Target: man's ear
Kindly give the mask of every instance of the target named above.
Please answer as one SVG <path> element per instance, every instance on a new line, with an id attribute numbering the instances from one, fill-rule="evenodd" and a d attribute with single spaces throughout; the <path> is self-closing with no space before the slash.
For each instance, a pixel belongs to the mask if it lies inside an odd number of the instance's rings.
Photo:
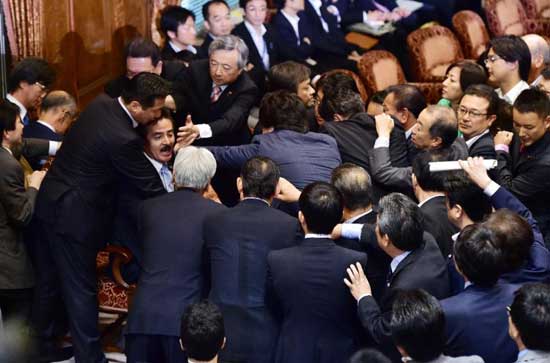
<path id="1" fill-rule="evenodd" d="M 163 62 L 160 60 L 154 68 L 153 73 L 154 73 L 160 76 L 162 72 Z"/>
<path id="2" fill-rule="evenodd" d="M 172 40 L 172 39 L 176 38 L 176 33 L 174 31 L 168 30 L 167 33 L 168 40 Z"/>
<path id="3" fill-rule="evenodd" d="M 490 115 L 488 118 L 488 123 L 489 129 L 492 125 L 495 121 L 496 121 L 497 117 L 496 115 Z"/>
<path id="4" fill-rule="evenodd" d="M 442 140 L 440 136 L 433 138 L 432 136 L 430 146 L 431 149 L 435 149 L 441 147 L 442 143 Z"/>
<path id="5" fill-rule="evenodd" d="M 243 186 L 242 179 L 239 175 L 239 177 L 237 177 L 236 182 L 237 189 L 239 193 L 239 194 L 243 193 Z"/>
<path id="6" fill-rule="evenodd" d="M 131 114 L 134 114 L 143 111 L 143 108 L 141 104 L 137 101 L 133 100 L 127 106 L 127 107 Z"/>
<path id="7" fill-rule="evenodd" d="M 412 174 L 411 175 L 412 185 L 414 189 L 418 184 L 417 183 L 417 179 L 414 173 Z"/>
<path id="8" fill-rule="evenodd" d="M 404 125 L 407 124 L 409 118 L 411 114 L 407 108 L 403 108 L 403 109 L 397 111 L 398 118 L 397 116 L 397 118 L 400 123 Z"/>
<path id="9" fill-rule="evenodd" d="M 546 117 L 543 122 L 544 122 L 544 125 L 545 129 L 549 129 L 550 127 L 550 115 Z"/>
<path id="10" fill-rule="evenodd" d="M 341 115 L 337 113 L 336 113 L 333 115 L 334 121 L 340 122 L 345 120 L 347 118 L 345 118 Z"/>
<path id="11" fill-rule="evenodd" d="M 300 210 L 298 213 L 298 218 L 301 225 L 304 225 L 305 223 L 305 218 L 302 212 Z"/>

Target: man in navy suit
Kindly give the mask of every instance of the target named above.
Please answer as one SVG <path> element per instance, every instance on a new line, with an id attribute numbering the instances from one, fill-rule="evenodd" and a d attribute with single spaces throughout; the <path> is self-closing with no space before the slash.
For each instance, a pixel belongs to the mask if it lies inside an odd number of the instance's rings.
<path id="1" fill-rule="evenodd" d="M 73 122 L 77 112 L 77 106 L 73 97 L 65 91 L 57 90 L 59 91 L 53 91 L 47 94 L 42 101 L 38 120 L 34 122 L 30 122 L 23 130 L 23 137 L 28 138 L 36 138 L 54 141 L 62 141 L 64 135 Z M 33 158 L 28 160 L 33 169 L 37 170 L 41 169 L 46 159 Z"/>
<path id="2" fill-rule="evenodd" d="M 175 182 L 177 191 L 144 202 L 139 214 L 140 226 L 139 235 L 142 236 L 144 253 L 144 267 L 128 317 L 126 343 L 126 352 L 129 362 L 155 362 L 180 363 L 185 361 L 186 357 L 179 344 L 180 328 L 179 318 L 190 304 L 197 302 L 206 295 L 207 282 L 205 278 L 208 267 L 205 251 L 203 222 L 209 216 L 222 210 L 223 206 L 206 199 L 203 195 L 207 190 L 216 169 L 216 163 L 211 153 L 202 148 L 188 147 L 179 151 L 174 164 Z"/>
<path id="3" fill-rule="evenodd" d="M 498 282 L 505 262 L 503 254 L 497 246 L 495 233 L 482 224 L 474 224 L 463 229 L 454 245 L 454 259 L 457 271 L 463 276 L 466 282 L 464 291 L 456 295 L 441 301 L 446 320 L 446 345 L 445 354 L 452 356 L 479 355 L 487 362 L 511 363 L 515 361 L 518 351 L 516 346 L 508 334 L 508 327 L 506 309 L 512 302 L 514 291 L 520 286 Z"/>
<path id="4" fill-rule="evenodd" d="M 366 255 L 361 253 L 337 246 L 329 237 L 334 226 L 341 220 L 343 207 L 341 194 L 332 185 L 322 182 L 316 182 L 307 186 L 299 197 L 300 208 L 299 219 L 305 234 L 305 239 L 298 246 L 271 252 L 268 256 L 268 262 L 271 280 L 271 292 L 275 294 L 283 319 L 275 357 L 276 363 L 322 363 L 347 361 L 360 345 L 360 326 L 355 313 L 355 304 L 342 281 L 347 267 L 352 263 L 366 264 Z"/>
<path id="5" fill-rule="evenodd" d="M 267 256 L 270 251 L 294 246 L 296 242 L 302 238 L 302 232 L 297 219 L 271 207 L 271 203 L 278 190 L 279 169 L 273 161 L 267 158 L 258 156 L 250 159 L 244 164 L 237 182 L 242 202 L 233 208 L 222 211 L 207 218 L 204 223 L 205 243 L 211 262 L 211 288 L 209 299 L 221 308 L 227 332 L 227 342 L 220 354 L 221 361 L 236 362 L 271 362 L 278 335 L 279 323 L 273 311 L 274 302 L 265 292 L 267 269 Z"/>
<path id="6" fill-rule="evenodd" d="M 233 27 L 233 24 L 231 20 L 230 8 L 225 0 L 210 0 L 205 3 L 202 8 L 202 12 L 204 21 L 204 27 L 207 32 L 206 36 L 197 53 L 197 58 L 204 59 L 209 57 L 209 47 L 212 42 L 219 37 L 229 35 Z"/>

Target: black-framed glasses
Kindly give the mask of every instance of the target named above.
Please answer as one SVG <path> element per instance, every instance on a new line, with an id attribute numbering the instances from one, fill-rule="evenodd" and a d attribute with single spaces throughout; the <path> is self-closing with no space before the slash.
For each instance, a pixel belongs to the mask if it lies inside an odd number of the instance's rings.
<path id="1" fill-rule="evenodd" d="M 496 55 L 490 55 L 492 56 L 488 56 L 484 61 L 485 66 L 486 65 L 490 63 L 494 63 L 499 60 L 504 59 Z"/>
<path id="2" fill-rule="evenodd" d="M 479 118 L 483 116 L 487 116 L 488 115 L 487 113 L 483 113 L 476 110 L 468 109 L 464 107 L 460 106 L 457 111 L 458 114 L 462 116 L 465 116 L 469 114 L 472 118 Z"/>

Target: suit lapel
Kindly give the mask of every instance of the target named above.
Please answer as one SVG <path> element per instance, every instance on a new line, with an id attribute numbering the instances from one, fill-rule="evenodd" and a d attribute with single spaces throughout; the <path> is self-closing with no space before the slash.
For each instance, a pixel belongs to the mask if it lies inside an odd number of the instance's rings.
<path id="1" fill-rule="evenodd" d="M 246 41 L 244 42 L 252 45 L 253 46 L 249 47 L 250 54 L 250 58 L 256 59 L 260 64 L 264 64 L 263 63 L 261 56 L 258 51 L 257 47 L 256 47 L 253 39 L 251 34 L 250 34 L 249 30 L 245 25 L 244 27 L 244 37 L 247 38 L 242 40 Z"/>

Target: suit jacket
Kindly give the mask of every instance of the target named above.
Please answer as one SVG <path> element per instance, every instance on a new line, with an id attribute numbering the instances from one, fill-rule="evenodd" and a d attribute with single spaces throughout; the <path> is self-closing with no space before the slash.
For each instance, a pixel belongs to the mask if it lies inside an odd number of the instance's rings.
<path id="1" fill-rule="evenodd" d="M 322 363 L 345 362 L 359 348 L 360 329 L 355 312 L 355 302 L 343 281 L 347 269 L 351 263 L 359 262 L 366 265 L 366 255 L 337 246 L 332 240 L 321 238 L 308 238 L 296 247 L 271 252 L 267 257 L 272 280 L 272 288 L 279 302 L 283 315 L 280 337 L 278 341 L 275 363 Z"/>
<path id="2" fill-rule="evenodd" d="M 487 133 L 474 142 L 469 148 L 469 156 L 472 157 L 479 156 L 485 159 L 496 159 L 496 152 L 494 146 L 494 142 L 491 133 Z"/>
<path id="3" fill-rule="evenodd" d="M 446 320 L 446 346 L 445 353 L 451 356 L 472 355 L 479 355 L 487 362 L 511 363 L 515 362 L 518 353 L 517 346 L 508 334 L 508 319 L 505 309 L 513 302 L 514 292 L 521 286 L 498 283 L 494 286 L 486 288 L 474 285 L 470 285 L 461 293 L 441 301 Z"/>
<path id="4" fill-rule="evenodd" d="M 232 147 L 213 147 L 209 148 L 216 158 L 219 167 L 231 168 L 240 170 L 241 166 L 250 158 L 257 155 L 269 157 L 278 165 L 282 176 L 287 179 L 300 190 L 313 181 L 329 181 L 332 170 L 341 163 L 335 139 L 330 136 L 312 132 L 302 133 L 289 130 L 276 130 L 267 134 L 256 135 L 250 144 Z"/>
<path id="5" fill-rule="evenodd" d="M 434 237 L 440 249 L 443 256 L 446 257 L 451 253 L 453 244 L 452 235 L 460 231 L 448 220 L 447 214 L 446 201 L 446 197 L 444 196 L 437 196 L 425 202 L 420 208 L 421 211 L 424 217 L 424 229 Z"/>
<path id="6" fill-rule="evenodd" d="M 550 156 L 550 135 L 547 131 L 542 138 L 532 145 L 520 152 L 520 139 L 515 134 L 510 147 L 510 154 L 503 151 L 497 151 L 498 165 L 498 183 L 510 191 L 523 203 L 524 203 L 533 214 L 538 223 L 539 228 L 545 237 L 547 244 L 550 240 L 550 210 L 548 206 L 550 203 L 550 195 L 548 191 L 550 188 Z"/>
<path id="7" fill-rule="evenodd" d="M 178 61 L 187 64 L 196 59 L 198 55 L 186 49 L 176 52 L 167 41 L 165 45 L 161 51 L 161 57 L 163 61 Z"/>
<path id="8" fill-rule="evenodd" d="M 378 245 L 374 231 L 376 224 L 377 214 L 374 210 L 369 213 L 357 219 L 352 223 L 363 224 L 362 239 L 356 240 L 341 238 L 334 242 L 338 245 L 347 248 L 366 253 L 368 257 L 369 261 L 365 269 L 365 273 L 371 285 L 373 295 L 377 301 L 382 295 L 386 287 L 387 275 L 390 267 L 391 259 Z"/>
<path id="9" fill-rule="evenodd" d="M 140 228 L 139 232 L 143 242 L 144 254 L 144 266 L 128 316 L 127 333 L 132 334 L 179 336 L 180 330 L 180 319 L 187 306 L 206 296 L 208 263 L 205 252 L 203 223 L 206 218 L 226 208 L 221 205 L 203 198 L 200 194 L 189 189 L 182 189 L 144 202 L 139 214 Z"/>
<path id="10" fill-rule="evenodd" d="M 212 137 L 207 139 L 199 139 L 194 143 L 198 145 L 240 145 L 250 142 L 250 134 L 247 124 L 248 115 L 258 96 L 258 89 L 247 73 L 243 71 L 235 81 L 227 86 L 216 102 L 211 103 L 210 99 L 213 87 L 213 83 L 209 71 L 209 61 L 205 59 L 192 62 L 185 72 L 176 80 L 174 85 L 177 90 L 174 96 L 177 108 L 176 121 L 179 125 L 184 125 L 185 117 L 190 114 L 195 124 L 209 124 L 212 130 Z"/>
<path id="11" fill-rule="evenodd" d="M 211 37 L 209 33 L 207 33 L 205 38 L 203 42 L 200 47 L 197 48 L 196 60 L 197 59 L 205 59 L 209 58 L 208 51 L 208 49 L 210 45 L 214 39 Z"/>
<path id="12" fill-rule="evenodd" d="M 539 351 L 535 350 L 528 350 L 522 357 L 518 359 L 515 363 L 542 363 L 549 362 L 550 360 L 550 352 Z"/>
<path id="13" fill-rule="evenodd" d="M 23 238 L 23 230 L 31 221 L 33 214 L 38 190 L 31 187 L 25 189 L 25 183 L 23 169 L 15 157 L 3 147 L 0 148 L 0 196 L 0 289 L 21 289 L 33 287 L 34 277 L 31 264 Z M 22 154 L 26 156 L 35 156 L 48 153 L 48 143 L 43 140 L 29 140 L 23 142 Z"/>
<path id="14" fill-rule="evenodd" d="M 291 24 L 282 13 L 280 10 L 273 17 L 271 23 L 279 41 L 279 47 L 281 54 L 282 61 L 286 61 L 290 60 L 299 62 L 303 62 L 308 58 L 314 57 L 315 48 L 314 48 L 313 43 L 309 44 L 302 39 L 307 38 L 312 40 L 311 27 L 307 23 L 307 19 L 301 16 L 298 24 L 299 28 L 299 33 L 300 39 L 298 39 Z"/>
<path id="15" fill-rule="evenodd" d="M 100 248 L 111 235 L 113 215 L 115 209 L 117 184 L 130 185 L 136 188 L 139 198 L 144 199 L 165 193 L 165 191 L 158 175 L 144 155 L 143 150 L 143 140 L 132 126 L 132 121 L 117 99 L 112 99 L 105 95 L 101 95 L 88 105 L 68 132 L 52 166 L 48 172 L 40 189 L 37 202 L 37 214 L 38 218 L 76 242 L 88 245 L 93 248 Z"/>
<path id="16" fill-rule="evenodd" d="M 421 288 L 439 299 L 449 296 L 450 291 L 449 280 L 446 263 L 433 237 L 429 233 L 424 233 L 422 245 L 411 252 L 405 259 L 400 262 L 394 272 L 388 275 L 387 287 L 378 304 L 372 296 L 368 296 L 361 299 L 358 304 L 358 314 L 362 324 L 374 339 L 389 356 L 397 357 L 398 355 L 391 339 L 390 323 L 392 305 L 398 290 L 416 289 Z"/>
<path id="17" fill-rule="evenodd" d="M 256 84 L 262 95 L 266 89 L 266 77 L 268 69 L 266 69 L 261 56 L 247 27 L 243 21 L 233 29 L 232 33 L 242 39 L 249 49 L 249 55 L 248 62 L 254 65 L 254 66 L 248 73 L 250 77 Z M 269 65 L 270 67 L 279 63 L 280 59 L 279 41 L 276 41 L 276 35 L 270 25 L 266 24 L 266 32 L 263 36 L 269 58 Z"/>
<path id="18" fill-rule="evenodd" d="M 267 256 L 270 251 L 290 247 L 301 239 L 302 233 L 298 220 L 269 206 L 263 201 L 255 199 L 245 199 L 233 208 L 224 210 L 207 218 L 204 223 L 205 244 L 211 261 L 212 283 L 209 299 L 218 305 L 223 313 L 227 342 L 220 354 L 221 359 L 233 362 L 272 362 L 279 326 L 273 310 L 273 300 L 266 296 L 267 266 Z"/>
<path id="19" fill-rule="evenodd" d="M 24 127 L 23 134 L 23 138 L 32 138 L 41 139 L 59 142 L 62 141 L 63 137 L 62 135 L 57 133 L 46 126 L 38 122 L 32 122 Z M 37 157 L 27 158 L 33 170 L 40 170 L 43 166 L 47 158 L 47 154 Z"/>

